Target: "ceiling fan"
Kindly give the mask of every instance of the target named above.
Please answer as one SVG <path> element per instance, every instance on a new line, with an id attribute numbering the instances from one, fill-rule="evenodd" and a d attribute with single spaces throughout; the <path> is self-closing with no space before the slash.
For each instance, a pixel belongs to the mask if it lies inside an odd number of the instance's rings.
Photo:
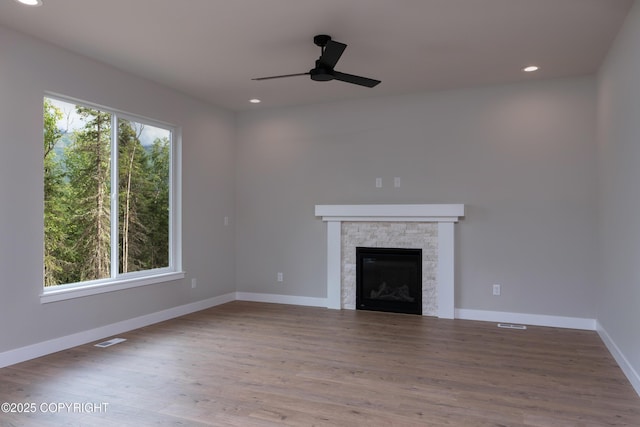
<path id="1" fill-rule="evenodd" d="M 371 88 L 382 82 L 381 81 L 360 76 L 344 73 L 334 70 L 336 64 L 347 46 L 346 44 L 334 41 L 327 35 L 316 35 L 314 38 L 314 43 L 321 48 L 321 55 L 315 62 L 315 67 L 308 72 L 256 78 L 252 79 L 257 81 L 298 76 L 309 75 L 313 81 L 324 81 L 337 80 Z"/>

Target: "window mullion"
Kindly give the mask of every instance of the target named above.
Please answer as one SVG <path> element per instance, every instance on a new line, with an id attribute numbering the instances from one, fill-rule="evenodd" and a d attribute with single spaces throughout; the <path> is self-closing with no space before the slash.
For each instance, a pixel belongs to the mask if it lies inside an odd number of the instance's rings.
<path id="1" fill-rule="evenodd" d="M 111 231 L 111 277 L 116 278 L 119 273 L 119 217 L 118 213 L 119 207 L 118 163 L 118 118 L 116 114 L 112 114 L 111 117 L 111 209 L 110 219 Z"/>

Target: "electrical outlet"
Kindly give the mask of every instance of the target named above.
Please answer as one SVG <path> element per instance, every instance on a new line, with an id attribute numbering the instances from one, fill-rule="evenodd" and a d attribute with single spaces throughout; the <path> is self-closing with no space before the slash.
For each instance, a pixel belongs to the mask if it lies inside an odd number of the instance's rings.
<path id="1" fill-rule="evenodd" d="M 230 217 L 226 216 L 224 218 L 224 226 L 228 226 L 229 224 L 229 218 Z"/>
<path id="2" fill-rule="evenodd" d="M 493 284 L 493 294 L 494 296 L 498 296 L 501 295 L 501 285 L 499 284 Z"/>
<path id="3" fill-rule="evenodd" d="M 376 178 L 375 181 L 376 188 L 382 188 L 382 178 Z"/>
<path id="4" fill-rule="evenodd" d="M 282 272 L 278 272 L 277 275 L 277 281 L 279 282 L 283 282 L 283 274 Z"/>
<path id="5" fill-rule="evenodd" d="M 196 278 L 192 278 L 191 281 L 191 288 L 196 288 L 197 286 L 197 280 Z"/>
<path id="6" fill-rule="evenodd" d="M 396 188 L 400 188 L 401 184 L 401 178 L 399 177 L 394 177 L 394 187 Z"/>

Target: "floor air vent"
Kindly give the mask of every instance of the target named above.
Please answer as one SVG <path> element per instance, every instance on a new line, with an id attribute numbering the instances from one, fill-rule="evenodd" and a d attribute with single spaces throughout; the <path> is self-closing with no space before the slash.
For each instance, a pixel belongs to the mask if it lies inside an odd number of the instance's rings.
<path id="1" fill-rule="evenodd" d="M 122 338 L 113 338 L 113 339 L 99 343 L 94 345 L 96 347 L 105 348 L 126 341 L 126 339 Z"/>
<path id="2" fill-rule="evenodd" d="M 521 330 L 525 330 L 528 328 L 524 325 L 512 324 L 502 323 L 498 323 L 498 325 L 496 325 L 500 328 L 515 329 Z"/>

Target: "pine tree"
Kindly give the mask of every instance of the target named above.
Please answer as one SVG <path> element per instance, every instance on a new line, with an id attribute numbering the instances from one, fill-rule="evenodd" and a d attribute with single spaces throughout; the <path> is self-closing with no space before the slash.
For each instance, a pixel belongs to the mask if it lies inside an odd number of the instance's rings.
<path id="1" fill-rule="evenodd" d="M 143 218 L 147 190 L 146 161 L 147 155 L 140 141 L 140 134 L 144 126 L 137 124 L 137 134 L 132 123 L 126 120 L 119 120 L 118 126 L 119 180 L 119 236 L 120 261 L 119 272 L 124 273 L 142 270 L 148 268 L 146 260 L 141 255 L 148 240 L 148 231 Z"/>
<path id="2" fill-rule="evenodd" d="M 170 143 L 168 138 L 164 137 L 155 139 L 150 151 L 148 165 L 148 180 L 150 187 L 146 215 L 149 232 L 149 242 L 147 246 L 147 256 L 149 260 L 149 268 L 160 268 L 169 266 L 169 223 L 170 191 L 169 187 L 170 169 Z"/>
<path id="3" fill-rule="evenodd" d="M 64 132 L 58 128 L 57 123 L 63 116 L 62 111 L 53 105 L 49 100 L 45 99 L 43 111 L 44 119 L 44 250 L 44 286 L 50 286 L 60 284 L 63 279 L 66 254 L 65 244 L 67 215 L 65 209 L 66 185 L 63 168 L 59 161 L 54 150 Z"/>
<path id="4" fill-rule="evenodd" d="M 110 152 L 111 114 L 78 105 L 75 112 L 84 120 L 84 128 L 75 132 L 73 143 L 66 150 L 65 162 L 70 187 L 69 196 L 69 206 L 72 211 L 73 227 L 69 229 L 70 235 L 69 243 L 75 251 L 74 262 L 75 266 L 67 283 L 110 277 Z"/>

